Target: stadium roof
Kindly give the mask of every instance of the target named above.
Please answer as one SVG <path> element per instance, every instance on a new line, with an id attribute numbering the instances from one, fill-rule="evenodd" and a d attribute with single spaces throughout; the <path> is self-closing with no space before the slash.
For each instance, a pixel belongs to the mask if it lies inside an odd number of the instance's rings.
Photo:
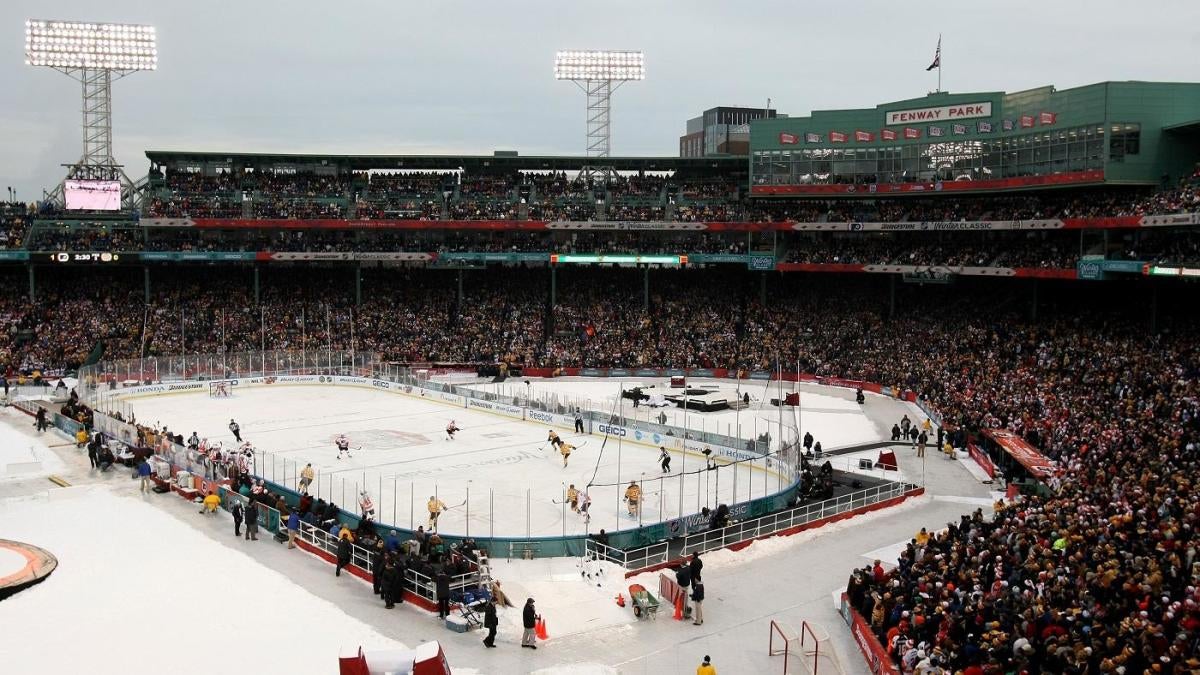
<path id="1" fill-rule="evenodd" d="M 727 174 L 748 170 L 747 157 L 707 157 L 691 158 L 669 157 L 621 157 L 593 158 L 577 156 L 521 156 L 514 152 L 501 152 L 491 155 L 334 155 L 312 154 L 202 152 L 148 150 L 145 155 L 153 164 L 164 165 L 186 163 L 247 166 L 291 165 L 337 166 L 353 170 L 450 170 L 459 169 L 478 172 L 513 170 L 575 171 L 585 166 L 612 167 L 619 171 L 681 171 L 687 173 L 716 173 Z"/>

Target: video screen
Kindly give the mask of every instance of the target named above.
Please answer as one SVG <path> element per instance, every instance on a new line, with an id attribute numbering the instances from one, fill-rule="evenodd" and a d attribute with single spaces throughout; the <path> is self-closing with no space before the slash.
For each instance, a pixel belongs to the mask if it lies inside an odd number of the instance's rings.
<path id="1" fill-rule="evenodd" d="M 119 181 L 92 180 L 68 180 L 64 182 L 66 210 L 120 211 L 121 206 L 121 185 Z"/>

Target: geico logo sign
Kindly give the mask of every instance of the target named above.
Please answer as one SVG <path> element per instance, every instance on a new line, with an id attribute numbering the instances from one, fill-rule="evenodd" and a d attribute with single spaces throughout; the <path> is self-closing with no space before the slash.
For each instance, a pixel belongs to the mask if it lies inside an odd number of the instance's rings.
<path id="1" fill-rule="evenodd" d="M 190 390 L 195 389 L 199 389 L 203 386 L 199 383 L 190 383 L 186 384 L 177 384 L 169 385 L 167 389 L 169 391 Z"/>
<path id="2" fill-rule="evenodd" d="M 372 386 L 385 389 L 390 389 L 390 383 L 386 381 L 376 380 L 371 381 Z"/>
<path id="3" fill-rule="evenodd" d="M 542 412 L 534 411 L 530 411 L 529 414 L 530 419 L 551 423 L 553 422 L 553 418 L 551 414 Z"/>
<path id="4" fill-rule="evenodd" d="M 627 435 L 627 430 L 623 427 L 600 424 L 598 427 L 599 432 L 611 435 L 621 436 L 623 437 Z"/>

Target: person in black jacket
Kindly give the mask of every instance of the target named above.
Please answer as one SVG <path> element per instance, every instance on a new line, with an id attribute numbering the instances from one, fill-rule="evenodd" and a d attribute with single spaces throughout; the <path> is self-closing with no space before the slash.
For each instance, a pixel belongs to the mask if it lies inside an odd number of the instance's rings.
<path id="1" fill-rule="evenodd" d="M 450 584 L 448 574 L 443 570 L 437 574 L 436 581 L 436 594 L 439 618 L 444 619 L 449 613 Z"/>
<path id="2" fill-rule="evenodd" d="M 337 545 L 337 564 L 335 570 L 335 576 L 340 576 L 341 569 L 349 565 L 351 560 L 352 550 L 352 544 L 349 538 L 348 532 L 339 538 Z"/>
<path id="3" fill-rule="evenodd" d="M 702 608 L 704 597 L 704 584 L 698 580 L 693 585 L 692 597 L 694 611 L 693 614 L 693 625 L 702 625 L 704 621 Z"/>
<path id="4" fill-rule="evenodd" d="M 537 616 L 533 598 L 528 598 L 523 609 L 523 624 L 524 630 L 522 638 L 522 647 L 527 648 L 536 649 L 536 634 L 535 629 L 537 620 Z"/>
<path id="5" fill-rule="evenodd" d="M 687 564 L 681 564 L 676 571 L 676 582 L 681 587 L 683 596 L 682 609 L 684 616 L 687 616 L 690 611 L 689 606 L 689 589 L 692 583 L 691 567 Z"/>
<path id="6" fill-rule="evenodd" d="M 483 642 L 486 647 L 491 648 L 495 647 L 495 639 L 498 621 L 495 604 L 490 597 L 486 602 L 484 609 L 484 616 L 483 625 L 489 631 Z"/>
<path id="7" fill-rule="evenodd" d="M 373 586 L 373 591 L 376 595 L 380 595 L 383 582 L 383 574 L 385 567 L 385 548 L 382 539 L 376 545 L 372 552 L 371 559 L 371 566 Z"/>
<path id="8" fill-rule="evenodd" d="M 701 579 L 701 572 L 703 567 L 703 563 L 700 558 L 699 552 L 695 552 L 689 564 L 692 583 L 699 583 Z"/>
<path id="9" fill-rule="evenodd" d="M 235 501 L 231 511 L 235 526 L 235 537 L 241 537 L 240 527 L 244 519 L 244 508 L 240 502 L 241 501 Z"/>
<path id="10" fill-rule="evenodd" d="M 258 504 L 253 500 L 249 500 L 245 510 L 245 525 L 246 523 L 245 538 L 248 540 L 257 540 L 258 522 Z"/>
<path id="11" fill-rule="evenodd" d="M 380 580 L 381 596 L 385 603 L 385 608 L 389 609 L 393 608 L 396 600 L 397 577 L 399 573 L 397 562 L 393 554 L 386 554 L 384 564 L 382 571 L 378 573 Z"/>

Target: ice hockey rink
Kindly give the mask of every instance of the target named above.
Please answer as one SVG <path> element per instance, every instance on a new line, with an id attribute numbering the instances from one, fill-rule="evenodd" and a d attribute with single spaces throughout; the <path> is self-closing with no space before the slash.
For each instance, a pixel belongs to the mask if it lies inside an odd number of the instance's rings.
<path id="1" fill-rule="evenodd" d="M 456 535 L 493 536 L 556 536 L 622 530 L 771 494 L 786 486 L 786 480 L 762 459 L 704 472 L 705 457 L 694 453 L 672 452 L 671 473 L 661 472 L 658 447 L 598 433 L 576 435 L 570 428 L 555 428 L 562 438 L 576 447 L 565 468 L 561 456 L 546 440 L 549 427 L 430 399 L 359 387 L 295 385 L 237 388 L 230 398 L 210 398 L 204 391 L 132 398 L 127 401 L 141 422 L 165 424 L 173 431 L 236 445 L 227 424 L 236 418 L 243 438 L 256 445 L 257 473 L 295 488 L 300 470 L 310 462 L 317 476 L 309 492 L 355 511 L 361 489 L 370 493 L 380 522 L 410 529 L 428 523 L 427 502 L 434 495 L 449 507 L 439 520 L 438 530 Z M 802 423 L 828 449 L 883 439 L 886 425 L 873 420 L 853 400 L 853 391 L 804 385 Z M 752 397 L 750 409 L 702 413 L 675 408 L 635 408 L 623 400 L 622 414 L 633 417 L 666 415 L 672 426 L 723 433 L 740 428 L 744 439 L 767 431 L 777 437 L 779 408 L 763 403 L 764 382 L 744 389 Z M 521 387 L 531 395 L 558 394 L 600 411 L 613 409 L 621 383 L 616 380 L 511 380 L 503 385 L 473 384 L 475 390 L 495 390 L 512 396 Z M 573 512 L 564 504 L 564 491 L 570 484 L 588 491 L 592 499 L 590 521 Z M 630 481 L 638 482 L 644 494 L 638 517 L 629 516 L 622 497 Z M 344 433 L 349 437 L 353 456 L 339 460 L 333 439 Z M 452 441 L 446 438 L 445 428 L 452 418 L 461 429 Z M 773 386 L 767 398 L 778 395 Z"/>

